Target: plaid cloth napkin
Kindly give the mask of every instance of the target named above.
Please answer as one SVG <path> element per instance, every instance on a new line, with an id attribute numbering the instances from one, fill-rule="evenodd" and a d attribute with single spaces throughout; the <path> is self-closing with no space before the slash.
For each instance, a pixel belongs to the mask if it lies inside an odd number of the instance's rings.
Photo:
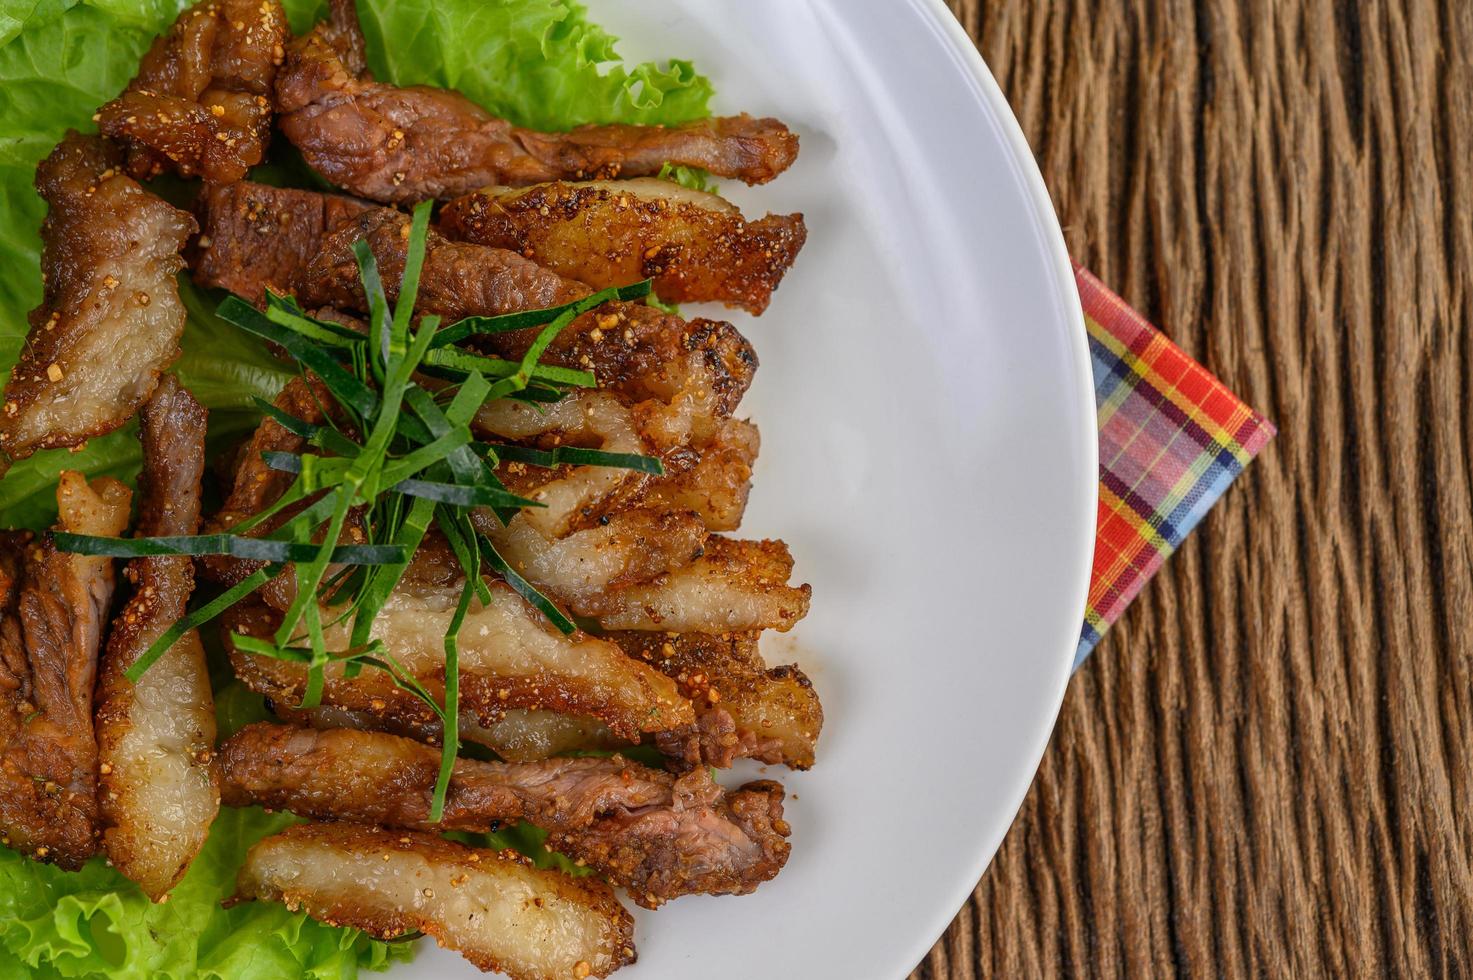
<path id="1" fill-rule="evenodd" d="M 1277 430 L 1081 266 L 1074 265 L 1092 354 L 1100 434 L 1100 481 L 1096 547 L 1085 621 L 1074 664 L 1079 666 L 1156 571 Z"/>

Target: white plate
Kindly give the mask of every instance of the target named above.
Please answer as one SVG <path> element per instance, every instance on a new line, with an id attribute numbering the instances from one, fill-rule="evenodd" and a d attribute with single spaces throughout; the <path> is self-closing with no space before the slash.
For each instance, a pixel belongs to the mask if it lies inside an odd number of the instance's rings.
<path id="1" fill-rule="evenodd" d="M 592 17 L 620 36 L 625 58 L 688 56 L 717 83 L 717 111 L 779 116 L 801 134 L 802 153 L 792 170 L 763 188 L 724 187 L 749 212 L 802 210 L 810 232 L 807 245 L 766 315 L 755 319 L 725 312 L 753 342 L 763 364 L 743 408 L 761 426 L 763 445 L 743 535 L 782 537 L 798 557 L 798 577 L 814 585 L 813 613 L 797 629 L 763 646 L 771 662 L 799 661 L 821 692 L 827 718 L 816 769 L 802 774 L 771 770 L 789 788 L 793 854 L 784 873 L 749 897 L 685 898 L 637 918 L 638 963 L 617 975 L 628 980 L 904 977 L 963 905 L 1017 811 L 1051 731 L 1079 634 L 1093 545 L 1097 444 L 1093 388 L 1080 308 L 1059 228 L 1031 154 L 994 80 L 940 0 L 670 0 L 657 4 L 588 0 Z M 475 975 L 456 955 L 427 948 L 399 979 Z"/>

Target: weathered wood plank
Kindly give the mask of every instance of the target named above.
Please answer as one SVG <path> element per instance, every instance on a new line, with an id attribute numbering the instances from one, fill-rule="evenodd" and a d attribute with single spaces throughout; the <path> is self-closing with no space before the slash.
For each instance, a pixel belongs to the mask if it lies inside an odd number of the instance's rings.
<path id="1" fill-rule="evenodd" d="M 1282 433 L 1149 588 L 1072 684 L 1052 745 L 1018 821 L 968 905 L 914 975 L 921 980 L 966 980 L 994 976 L 1473 975 L 1473 440 L 1473 6 L 1460 0 L 1334 3 L 1329 0 L 1123 0 L 1117 3 L 952 0 L 1013 104 L 1040 160 L 1073 253 L 1278 424 Z"/>

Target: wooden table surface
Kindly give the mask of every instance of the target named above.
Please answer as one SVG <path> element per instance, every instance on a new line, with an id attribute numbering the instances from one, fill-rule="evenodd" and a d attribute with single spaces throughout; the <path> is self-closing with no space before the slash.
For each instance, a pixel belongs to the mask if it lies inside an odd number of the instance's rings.
<path id="1" fill-rule="evenodd" d="M 1072 681 L 1051 746 L 1015 825 L 969 903 L 913 976 L 925 980 L 1062 976 L 1473 976 L 1473 283 L 1473 4 L 1465 0 L 1332 3 L 1327 0 L 952 0 L 1020 118 L 1051 190 L 1072 252 L 1282 430 L 1153 582 Z"/>

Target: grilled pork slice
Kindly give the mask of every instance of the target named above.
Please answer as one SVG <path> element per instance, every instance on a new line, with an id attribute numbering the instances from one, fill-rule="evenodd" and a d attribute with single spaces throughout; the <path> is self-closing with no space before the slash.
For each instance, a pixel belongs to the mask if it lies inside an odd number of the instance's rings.
<path id="1" fill-rule="evenodd" d="M 653 278 L 655 292 L 666 302 L 716 301 L 760 315 L 807 238 L 802 214 L 770 215 L 749 223 L 735 206 L 717 195 L 691 190 L 664 179 L 639 178 L 625 181 L 556 182 L 524 188 L 492 187 L 451 201 L 441 213 L 441 228 L 450 238 L 512 250 L 558 273 L 598 289 Z"/>
<path id="2" fill-rule="evenodd" d="M 269 467 L 262 456 L 269 451 L 301 452 L 307 441 L 269 418 L 265 418 L 239 450 L 229 491 L 221 508 L 205 525 L 206 533 L 225 532 L 274 503 L 294 481 L 295 476 Z M 332 395 L 314 378 L 297 378 L 287 383 L 273 402 L 276 407 L 300 419 L 315 424 L 324 421 L 323 407 L 331 402 Z M 199 572 L 209 580 L 228 586 L 237 584 L 265 564 L 261 562 L 222 556 L 205 556 L 198 561 Z M 281 611 L 288 608 L 294 593 L 292 571 L 288 571 L 266 583 L 257 594 Z M 279 519 L 265 522 L 247 533 L 254 535 L 268 533 L 296 511 L 290 508 Z"/>
<path id="3" fill-rule="evenodd" d="M 639 302 L 609 302 L 576 318 L 546 349 L 543 363 L 594 371 L 601 385 L 633 400 L 657 399 L 681 408 L 682 413 L 661 421 L 673 440 L 711 417 L 730 415 L 750 384 L 758 362 L 748 341 L 729 323 L 705 320 L 686 321 Z M 582 298 L 591 291 L 584 284 L 554 274 L 507 250 L 447 241 L 432 234 L 421 275 L 416 308 L 451 320 L 466 316 L 490 316 L 550 306 Z M 307 306 L 327 306 L 363 311 L 365 304 L 352 245 L 365 238 L 376 257 L 389 299 L 396 300 L 407 253 L 408 215 L 383 208 L 361 214 L 328 237 L 317 257 L 304 268 L 296 282 L 298 298 Z M 530 329 L 476 337 L 477 346 L 497 356 L 520 359 L 540 331 Z"/>
<path id="4" fill-rule="evenodd" d="M 233 480 L 221 509 L 207 524 L 211 531 L 224 531 L 276 502 L 294 481 L 295 475 L 267 466 L 262 455 L 270 451 L 301 452 L 307 441 L 270 418 L 265 418 L 240 450 Z M 323 408 L 332 402 L 331 392 L 313 377 L 293 379 L 286 384 L 273 402 L 275 407 L 310 424 L 319 424 L 327 420 Z"/>
<path id="5" fill-rule="evenodd" d="M 29 532 L 0 532 L 0 842 L 35 858 L 77 869 L 97 851 L 97 748 L 92 725 L 93 694 L 98 653 L 114 586 L 112 560 L 57 552 L 48 537 L 37 538 Z M 62 472 L 57 491 L 60 529 L 76 533 L 111 536 L 121 533 L 129 518 L 130 491 L 112 478 L 100 478 L 90 485 L 79 472 Z"/>
<path id="6" fill-rule="evenodd" d="M 659 510 L 695 513 L 710 532 L 735 531 L 741 524 L 751 487 L 752 473 L 761 444 L 757 427 L 746 419 L 726 418 L 719 421 L 700 442 L 664 449 L 661 455 L 665 475 L 649 483 L 642 501 L 645 506 Z"/>
<path id="7" fill-rule="evenodd" d="M 253 846 L 239 873 L 235 901 L 258 900 L 279 902 L 330 925 L 357 928 L 379 939 L 394 939 L 419 931 L 431 936 L 443 947 L 457 951 L 483 971 L 501 971 L 515 980 L 567 980 L 574 977 L 603 977 L 635 959 L 632 919 L 603 882 L 538 869 L 517 853 L 475 849 L 428 834 L 384 830 L 342 823 L 296 825 Z"/>
<path id="8" fill-rule="evenodd" d="M 115 621 L 101 665 L 96 720 L 101 776 L 99 797 L 105 850 L 113 865 L 158 902 L 176 885 L 204 844 L 219 805 L 218 785 L 210 765 L 216 734 L 215 713 L 204 650 L 194 630 L 182 637 L 134 684 L 124 674 L 163 632 L 185 616 L 195 580 L 192 559 L 180 555 L 137 558 L 126 567 L 135 592 Z M 200 486 L 205 457 L 206 412 L 172 376 L 166 376 L 142 413 L 143 473 L 141 479 L 142 504 L 135 534 L 142 536 L 190 535 L 197 531 L 200 518 Z"/>
<path id="9" fill-rule="evenodd" d="M 599 719 L 618 736 L 632 740 L 641 734 L 689 725 L 695 720 L 690 703 L 678 695 L 674 682 L 645 664 L 633 661 L 614 645 L 579 632 L 564 637 L 505 584 L 494 582 L 489 604 L 473 603 L 460 633 L 459 654 L 462 706 L 486 724 L 495 723 L 506 709 L 545 709 Z M 437 698 L 442 696 L 445 665 L 444 638 L 461 590 L 458 585 L 419 587 L 406 581 L 393 593 L 374 622 L 372 637 L 383 640 L 390 654 Z M 356 710 L 429 719 L 429 707 L 395 685 L 389 674 L 373 669 L 347 679 L 338 664 L 328 668 L 323 703 Z M 305 665 L 234 652 L 231 657 L 237 673 L 248 686 L 284 705 L 300 704 L 306 678 Z M 228 631 L 264 635 L 275 629 L 277 615 L 265 605 L 241 605 L 227 613 Z M 329 650 L 345 649 L 350 625 L 339 622 L 325 631 Z"/>
<path id="10" fill-rule="evenodd" d="M 694 740 L 682 733 L 661 733 L 655 737 L 666 754 L 683 755 L 687 764 L 728 765 L 735 758 L 755 758 L 770 764 L 784 764 L 800 770 L 812 767 L 816 742 L 824 721 L 821 705 L 810 681 L 796 665 L 768 668 L 759 652 L 757 632 L 737 632 L 717 634 L 623 631 L 606 634 L 606 639 L 676 680 L 698 711 L 698 724 Z"/>
<path id="11" fill-rule="evenodd" d="M 606 750 L 626 747 L 631 743 L 615 738 L 604 724 L 594 719 L 543 710 L 510 709 L 496 722 L 484 725 L 473 714 L 463 713 L 459 721 L 459 734 L 462 742 L 485 746 L 507 762 L 532 762 L 575 751 Z M 327 706 L 304 710 L 273 703 L 275 714 L 287 721 L 302 723 L 317 729 L 351 729 L 361 731 L 382 731 L 436 745 L 443 739 L 443 727 L 436 718 L 427 721 L 421 716 L 407 718 Z"/>
<path id="12" fill-rule="evenodd" d="M 27 457 L 37 449 L 74 446 L 122 426 L 151 395 L 163 369 L 175 358 L 186 318 L 174 277 L 183 264 L 179 251 L 196 226 L 189 215 L 167 204 L 118 171 L 119 157 L 102 140 L 70 133 L 37 169 L 36 187 L 50 208 L 41 230 L 44 300 L 29 316 L 30 330 L 20 357 L 5 386 L 4 411 L 0 415 L 0 451 L 11 460 Z"/>
<path id="13" fill-rule="evenodd" d="M 660 513 L 646 508 L 605 515 L 596 525 L 556 539 L 545 538 L 520 514 L 505 527 L 487 510 L 471 515 L 478 529 L 494 543 L 499 553 L 523 576 L 573 614 L 595 618 L 608 606 L 610 591 L 624 586 L 647 582 L 671 570 L 682 567 L 701 554 L 709 533 L 695 515 L 686 513 Z"/>
<path id="14" fill-rule="evenodd" d="M 376 258 L 388 297 L 396 300 L 407 255 L 408 215 L 387 208 L 363 210 L 352 199 L 245 184 L 207 194 L 200 212 L 205 228 L 192 257 L 196 279 L 259 300 L 267 287 L 295 294 L 304 306 L 363 311 L 365 302 L 352 245 L 366 239 Z M 646 408 L 644 426 L 668 445 L 690 443 L 692 436 L 712 431 L 715 418 L 730 416 L 751 382 L 758 361 L 748 341 L 729 323 L 705 320 L 686 321 L 640 303 L 613 302 L 586 313 L 564 330 L 544 355 L 547 363 L 594 371 L 602 385 L 633 401 L 659 400 L 664 408 Z M 508 250 L 448 241 L 432 231 L 420 280 L 417 309 L 451 319 L 469 315 L 489 316 L 555 305 L 588 296 L 590 287 L 544 269 Z M 514 359 L 523 355 L 539 331 L 531 329 L 477 338 L 477 343 L 489 353 Z"/>
<path id="15" fill-rule="evenodd" d="M 797 155 L 798 138 L 777 120 L 740 116 L 705 120 L 674 127 L 614 125 L 580 127 L 565 133 L 540 133 L 511 126 L 454 91 L 421 86 L 402 88 L 372 81 L 364 69 L 363 42 L 352 0 L 331 0 L 331 19 L 292 44 L 276 84 L 281 128 L 313 168 L 352 194 L 391 204 L 454 197 L 491 184 L 526 184 L 552 180 L 657 174 L 667 163 L 702 168 L 719 176 L 761 184 L 786 169 Z"/>
<path id="16" fill-rule="evenodd" d="M 597 617 L 604 629 L 712 633 L 768 629 L 787 631 L 807 614 L 812 587 L 788 585 L 794 563 L 786 545 L 780 541 L 750 541 L 711 536 L 700 558 L 651 582 L 619 589 L 606 597 L 605 610 Z"/>
<path id="17" fill-rule="evenodd" d="M 509 762 L 532 762 L 571 752 L 612 750 L 630 744 L 614 736 L 607 726 L 596 719 L 544 710 L 523 710 L 507 710 L 500 719 L 488 725 L 477 722 L 469 726 L 461 725 L 461 738 L 491 749 L 502 759 Z"/>
<path id="18" fill-rule="evenodd" d="M 227 289 L 257 304 L 263 303 L 266 288 L 280 294 L 293 293 L 297 273 L 319 252 L 327 236 L 371 206 L 347 196 L 243 182 L 205 188 L 195 205 L 202 230 L 189 254 L 190 270 L 197 284 Z"/>
<path id="19" fill-rule="evenodd" d="M 158 38 L 141 62 L 140 69 L 121 96 L 101 108 L 97 119 L 102 133 L 128 145 L 127 169 L 137 179 L 148 179 L 168 169 L 186 177 L 199 175 L 212 184 L 239 181 L 250 167 L 262 161 L 270 133 L 274 81 L 290 34 L 285 14 L 278 0 L 205 0 L 182 12 L 167 34 Z"/>
<path id="20" fill-rule="evenodd" d="M 472 515 L 477 527 L 520 574 L 579 615 L 596 618 L 621 600 L 609 598 L 617 589 L 651 581 L 700 557 L 712 529 L 728 529 L 738 524 L 746 502 L 758 442 L 755 427 L 735 419 L 712 420 L 713 438 L 670 446 L 658 445 L 662 430 L 645 422 L 664 406 L 648 403 L 632 406 L 606 391 L 583 391 L 539 411 L 509 400 L 484 405 L 475 424 L 488 441 L 515 440 L 550 449 L 563 446 L 587 446 L 611 452 L 659 455 L 666 471 L 657 476 L 609 467 L 583 466 L 544 468 L 504 461 L 497 472 L 506 485 L 521 495 L 544 503 L 544 508 L 523 511 L 504 526 L 489 510 Z"/>
<path id="21" fill-rule="evenodd" d="M 533 440 L 553 447 L 576 446 L 623 454 L 645 454 L 653 448 L 638 430 L 631 408 L 610 391 L 586 390 L 548 405 L 535 407 L 508 400 L 496 400 L 483 405 L 474 422 L 481 435 L 491 440 Z M 585 519 L 591 523 L 606 514 L 609 499 L 634 497 L 650 478 L 647 474 L 619 467 L 573 466 L 554 468 L 507 467 L 507 476 L 519 490 L 544 506 L 523 512 L 522 520 L 545 536 L 561 536 Z"/>
<path id="22" fill-rule="evenodd" d="M 548 307 L 579 299 L 592 292 L 587 286 L 555 274 L 510 251 L 448 241 L 435 231 L 430 232 L 416 300 L 416 311 L 439 314 L 446 322 L 469 315 L 485 315 Z M 325 236 L 318 252 L 301 268 L 295 283 L 298 296 L 305 304 L 366 310 L 366 301 L 353 247 L 357 241 L 366 239 L 375 255 L 389 300 L 396 301 L 407 255 L 410 216 L 390 208 L 371 208 L 352 217 Z"/>
<path id="23" fill-rule="evenodd" d="M 550 832 L 549 846 L 585 862 L 628 890 L 636 902 L 649 907 L 685 894 L 746 894 L 777 874 L 789 855 L 788 826 L 782 819 L 782 788 L 771 782 L 754 783 L 727 794 L 702 767 L 678 779 L 618 757 L 554 759 L 520 765 L 457 759 L 441 823 L 429 822 L 431 798 L 440 767 L 440 751 L 410 739 L 343 729 L 324 731 L 256 723 L 240 732 L 221 747 L 220 765 L 226 802 L 235 805 L 257 804 L 319 819 L 338 819 L 423 830 L 491 831 L 502 824 L 522 819 Z"/>
<path id="24" fill-rule="evenodd" d="M 760 441 L 756 427 L 747 421 L 706 415 L 697 428 L 678 425 L 674 434 L 665 422 L 686 412 L 678 395 L 673 405 L 655 399 L 632 403 L 615 391 L 586 389 L 570 393 L 557 403 L 533 407 L 513 400 L 497 400 L 484 404 L 473 421 L 480 437 L 491 442 L 522 442 L 536 448 L 585 447 L 613 453 L 659 455 L 665 473 L 655 476 L 618 468 L 585 466 L 554 469 L 516 464 L 502 465 L 501 478 L 525 496 L 534 496 L 546 506 L 525 515 L 529 523 L 544 535 L 561 534 L 580 524 L 590 527 L 615 510 L 647 508 L 662 514 L 693 513 L 711 530 L 734 530 L 744 510 Z"/>

